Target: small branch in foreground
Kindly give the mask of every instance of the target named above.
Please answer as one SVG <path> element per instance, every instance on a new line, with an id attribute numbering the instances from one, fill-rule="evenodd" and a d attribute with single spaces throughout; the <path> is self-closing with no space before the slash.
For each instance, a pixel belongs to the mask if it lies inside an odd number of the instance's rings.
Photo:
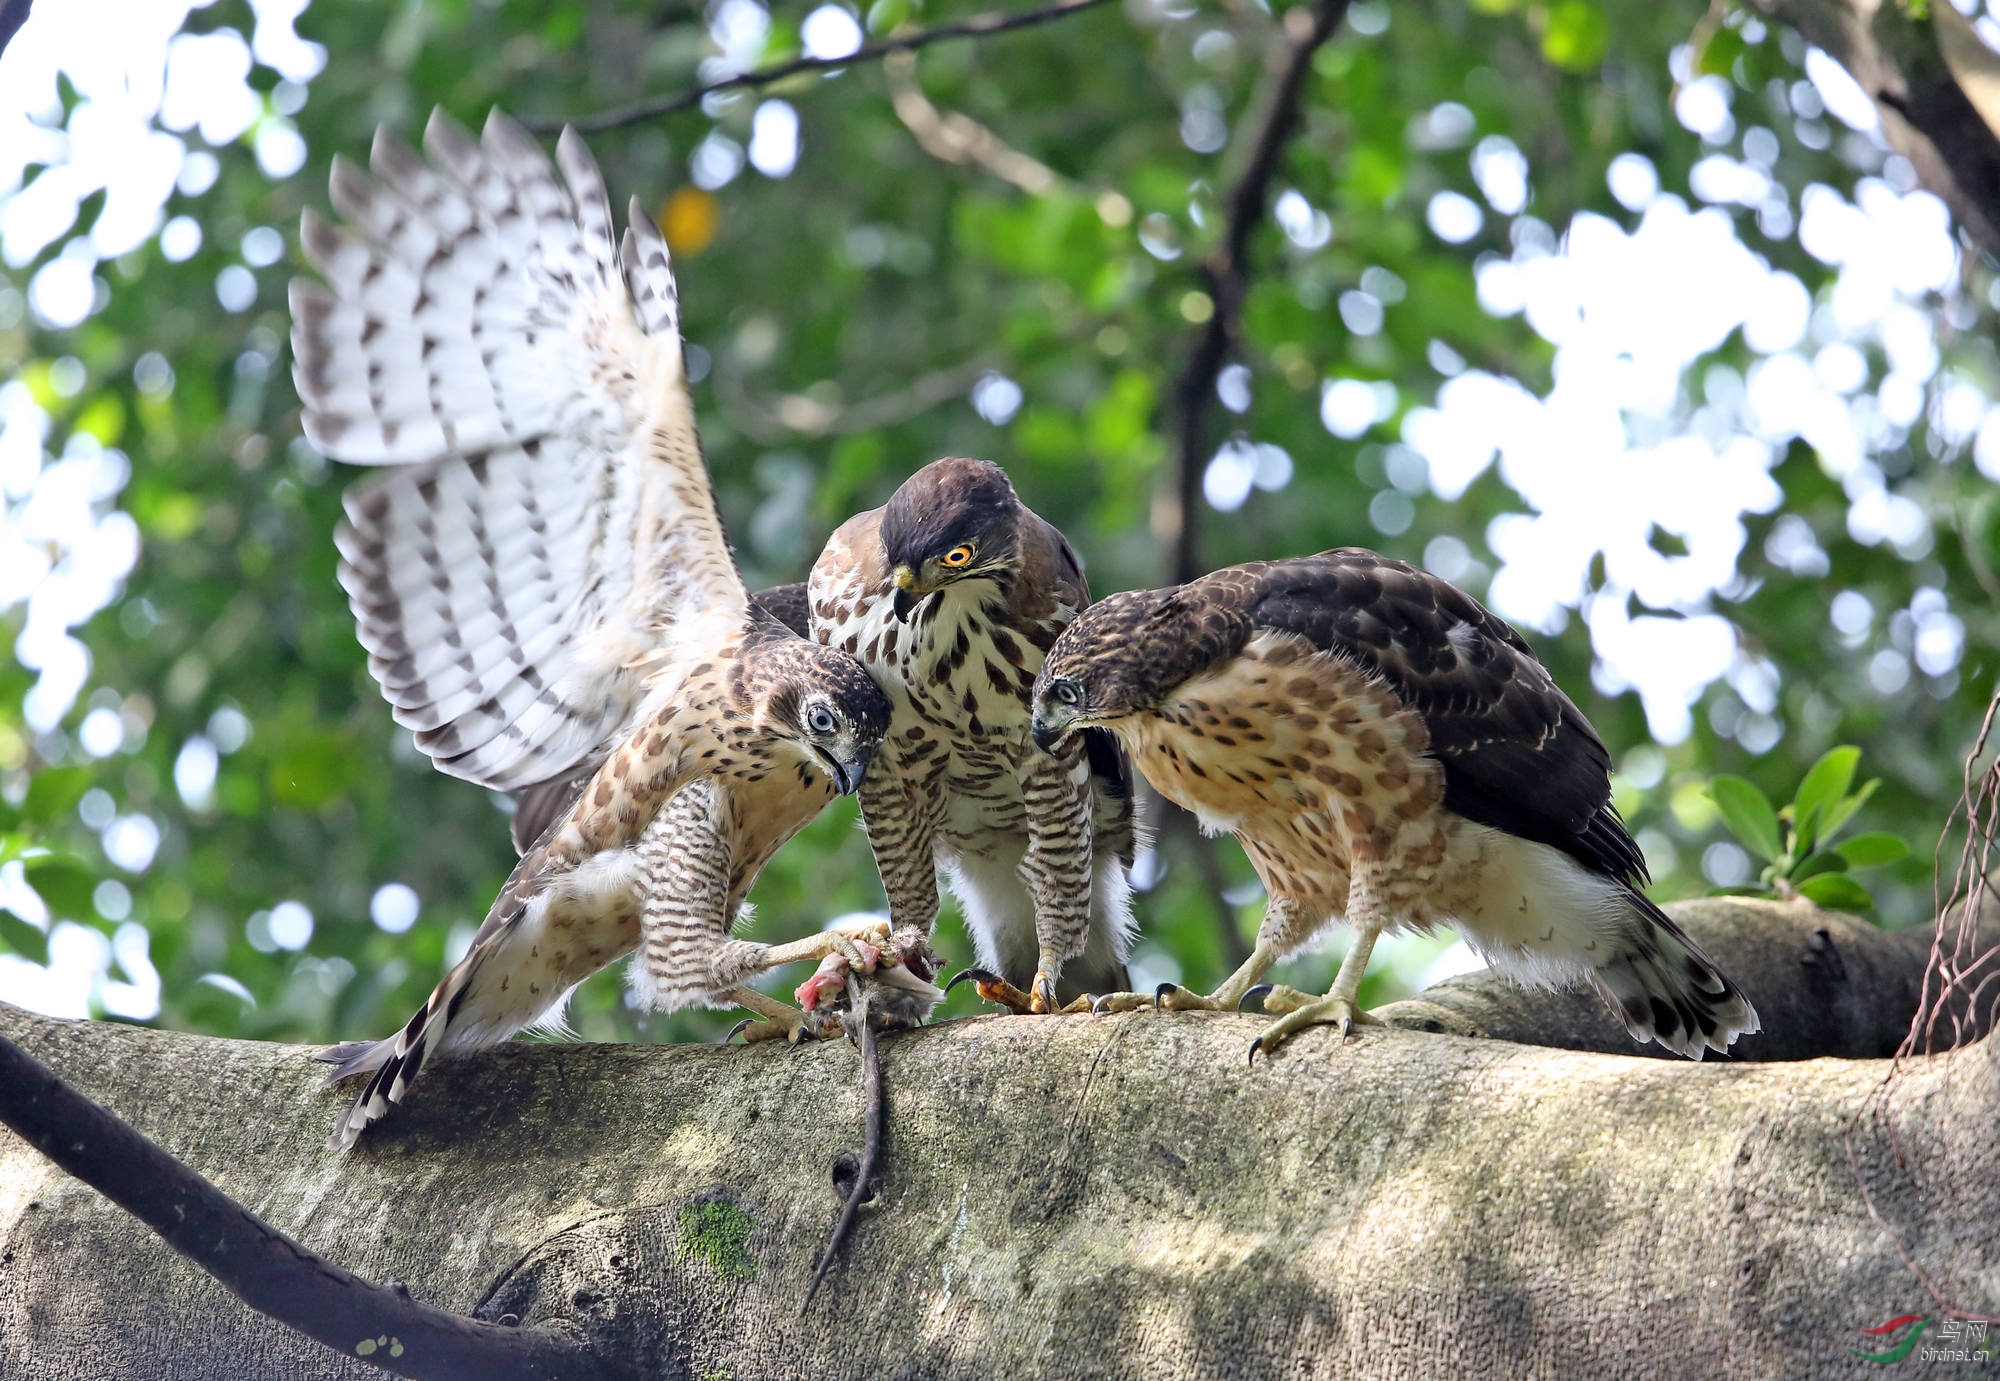
<path id="1" fill-rule="evenodd" d="M 896 36 L 860 48 L 841 58 L 802 57 L 766 68 L 699 85 L 674 96 L 650 98 L 568 121 L 581 133 L 597 132 L 662 116 L 695 106 L 711 94 L 742 89 L 759 89 L 797 75 L 838 70 L 900 52 L 913 52 L 945 39 L 978 38 L 1044 24 L 1106 4 L 1109 0 L 1065 0 L 1041 9 L 1012 13 L 1000 12 Z M 544 122 L 529 125 L 539 133 L 552 133 L 555 128 Z"/>
<path id="2" fill-rule="evenodd" d="M 0 1120 L 66 1171 L 139 1219 L 253 1309 L 353 1359 L 420 1381 L 606 1381 L 616 1373 L 574 1345 L 536 1329 L 502 1327 L 419 1304 L 400 1285 L 377 1286 L 316 1255 L 257 1217 L 111 1112 L 85 1097 L 8 1039 L 0 1036 Z"/>
<path id="3" fill-rule="evenodd" d="M 1302 95 L 1313 56 L 1344 20 L 1350 0 L 1319 0 L 1308 16 L 1298 8 L 1286 13 L 1284 28 L 1290 40 L 1289 53 L 1270 90 L 1246 167 L 1228 196 L 1225 234 L 1201 270 L 1214 307 L 1189 357 L 1176 390 L 1178 523 L 1173 554 L 1172 582 L 1185 583 L 1201 573 L 1198 520 L 1202 478 L 1208 456 L 1207 419 L 1214 405 L 1216 384 L 1240 324 L 1240 312 L 1249 287 L 1248 261 L 1250 237 L 1263 216 L 1270 185 L 1283 149 L 1297 124 Z"/>

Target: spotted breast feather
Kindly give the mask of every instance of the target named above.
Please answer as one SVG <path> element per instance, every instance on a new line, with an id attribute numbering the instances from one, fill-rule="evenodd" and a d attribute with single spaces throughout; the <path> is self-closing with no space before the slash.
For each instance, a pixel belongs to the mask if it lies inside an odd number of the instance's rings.
<path id="1" fill-rule="evenodd" d="M 1750 1002 L 1643 892 L 1645 861 L 1610 802 L 1609 756 L 1599 736 L 1514 630 L 1444 580 L 1371 552 L 1344 548 L 1311 557 L 1233 566 L 1177 588 L 1116 595 L 1082 613 L 1057 642 L 1036 683 L 1036 736 L 1052 744 L 1085 727 L 1110 728 L 1156 788 L 1242 841 L 1270 896 L 1253 957 L 1213 994 L 1171 993 L 1165 1006 L 1234 1006 L 1274 962 L 1338 919 L 1356 932 L 1331 993 L 1319 999 L 1280 988 L 1263 999 L 1282 1019 L 1259 1039 L 1265 1049 L 1315 1021 L 1365 1020 L 1352 1001 L 1377 933 L 1450 923 L 1495 964 L 1532 983 L 1591 982 L 1637 1037 L 1694 1057 L 1758 1027 Z"/>

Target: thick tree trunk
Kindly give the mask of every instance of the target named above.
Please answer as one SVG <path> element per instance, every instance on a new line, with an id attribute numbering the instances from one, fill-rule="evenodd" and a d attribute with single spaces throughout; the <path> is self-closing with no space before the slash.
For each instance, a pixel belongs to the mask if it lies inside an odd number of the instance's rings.
<path id="1" fill-rule="evenodd" d="M 1944 200 L 1973 242 L 1989 254 L 2000 255 L 2000 67 L 2000 57 L 1987 48 L 1949 0 L 1918 4 L 1903 0 L 1753 0 L 1757 10 L 1791 27 L 1842 65 L 1876 104 L 1887 141 L 1913 163 L 1923 186 Z"/>
<path id="2" fill-rule="evenodd" d="M 0 1029 L 304 1244 L 373 1279 L 402 1278 L 420 1300 L 496 1320 L 562 1321 L 647 1374 L 761 1381 L 795 1377 L 1826 1376 L 1881 1374 L 1847 1349 L 1879 1347 L 1858 1330 L 1939 1306 L 1899 1258 L 1898 1243 L 1961 1308 L 2000 1305 L 2000 1061 L 1991 1039 L 1945 1060 L 1906 1062 L 1887 1115 L 1849 1123 L 1890 1071 L 1883 1059 L 1689 1064 L 1420 1030 L 1310 1031 L 1251 1068 L 1243 1058 L 1258 1017 L 1208 1014 L 969 1019 L 883 1040 L 890 1117 L 883 1187 L 806 1318 L 797 1311 L 816 1253 L 838 1210 L 828 1165 L 859 1134 L 859 1081 L 852 1047 L 630 1048 L 521 1044 L 426 1073 L 409 1104 L 346 1158 L 320 1148 L 339 1102 L 303 1050 L 0 1012 Z M 126 1217 L 0 1130 L 0 1375 L 21 1380 L 365 1377 L 374 1373 L 250 1313 Z M 1808 908 L 1701 902 L 1678 912 L 1709 944 L 1736 935 L 1733 971 L 1772 1023 L 1810 978 L 1856 1024 L 1888 1021 L 1854 991 L 1890 981 L 1861 955 L 1882 936 Z M 1398 1014 L 1424 1023 L 1459 1020 L 1435 998 Z M 1824 927 L 1816 975 L 1799 945 Z M 1582 1010 L 1571 999 L 1540 997 L 1541 1010 Z"/>

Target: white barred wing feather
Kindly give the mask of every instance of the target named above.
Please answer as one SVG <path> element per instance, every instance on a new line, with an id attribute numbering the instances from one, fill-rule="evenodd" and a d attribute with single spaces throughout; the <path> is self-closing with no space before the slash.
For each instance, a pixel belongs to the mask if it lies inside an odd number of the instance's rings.
<path id="1" fill-rule="evenodd" d="M 374 673 L 399 718 L 442 769 L 500 790 L 521 788 L 570 771 L 617 737 L 639 705 L 648 669 L 666 659 L 680 610 L 740 611 L 747 601 L 719 524 L 685 386 L 677 300 L 665 241 L 637 203 L 620 246 L 602 181 L 580 138 L 566 131 L 556 150 L 562 177 L 526 133 L 496 113 L 477 142 L 440 113 L 425 131 L 426 161 L 388 134 L 378 136 L 367 173 L 336 159 L 331 192 L 345 228 L 306 214 L 303 244 L 326 281 L 293 283 L 295 373 L 309 439 L 332 458 L 386 469 L 348 493 L 341 572 Z"/>

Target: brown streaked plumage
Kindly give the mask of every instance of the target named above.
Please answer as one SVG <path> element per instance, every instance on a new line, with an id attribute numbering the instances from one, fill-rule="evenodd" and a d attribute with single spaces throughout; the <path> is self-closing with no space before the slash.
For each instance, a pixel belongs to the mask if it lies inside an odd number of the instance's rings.
<path id="1" fill-rule="evenodd" d="M 1123 962 L 1131 928 L 1127 875 L 1134 844 L 1129 772 L 1108 735 L 1082 735 L 1050 755 L 1031 742 L 1027 697 L 1049 646 L 1090 597 L 1080 564 L 1063 535 L 1020 502 L 1001 468 L 982 461 L 948 457 L 913 474 L 882 508 L 856 515 L 833 534 L 809 578 L 813 635 L 822 643 L 855 655 L 891 697 L 893 721 L 860 800 L 895 925 L 929 933 L 938 910 L 937 869 L 943 867 L 964 910 L 981 962 L 1006 980 L 981 989 L 1023 1009 L 1050 1010 L 1071 995 L 1125 986 Z"/>
<path id="2" fill-rule="evenodd" d="M 336 1077 L 370 1076 L 333 1138 L 345 1147 L 399 1099 L 430 1053 L 481 1047 L 558 1016 L 570 986 L 643 940 L 634 987 L 659 1007 L 741 1001 L 790 1031 L 800 1015 L 739 986 L 761 967 L 836 952 L 868 962 L 851 935 L 830 933 L 776 948 L 731 941 L 726 931 L 759 867 L 837 791 L 855 790 L 889 720 L 888 701 L 856 661 L 810 641 L 749 600 L 718 517 L 685 380 L 677 295 L 663 238 L 636 201 L 621 245 L 597 169 L 573 131 L 557 143 L 562 181 L 533 141 L 496 112 L 478 143 L 438 113 L 426 132 L 427 163 L 383 132 L 375 143 L 372 178 L 336 158 L 332 198 L 352 227 L 340 230 L 306 214 L 303 243 L 326 283 L 293 283 L 295 369 L 308 437 L 332 458 L 387 468 L 348 494 L 341 572 L 373 670 L 397 716 L 441 769 L 497 789 L 523 791 L 515 841 L 525 852 L 467 956 L 397 1036 L 331 1051 Z"/>
<path id="3" fill-rule="evenodd" d="M 1164 991 L 1160 1000 L 1182 1007 L 1235 1007 L 1273 962 L 1342 918 L 1356 937 L 1325 1000 L 1279 989 L 1264 1005 L 1286 1015 L 1258 1040 L 1265 1049 L 1311 1022 L 1359 1020 L 1353 999 L 1378 932 L 1451 923 L 1495 965 L 1537 984 L 1590 981 L 1636 1037 L 1695 1058 L 1759 1027 L 1752 1006 L 1696 945 L 1637 888 L 1647 880 L 1644 859 L 1610 803 L 1609 755 L 1594 730 L 1514 630 L 1446 581 L 1363 549 L 1339 549 L 1310 557 L 1234 566 L 1176 588 L 1116 594 L 1078 616 L 1053 648 L 1035 686 L 1035 736 L 1052 745 L 1083 726 L 1110 728 L 1161 793 L 1241 840 L 1270 897 L 1253 957 L 1210 997 Z M 1137 995 L 1121 995 L 1106 1006 L 1138 1006 Z"/>

